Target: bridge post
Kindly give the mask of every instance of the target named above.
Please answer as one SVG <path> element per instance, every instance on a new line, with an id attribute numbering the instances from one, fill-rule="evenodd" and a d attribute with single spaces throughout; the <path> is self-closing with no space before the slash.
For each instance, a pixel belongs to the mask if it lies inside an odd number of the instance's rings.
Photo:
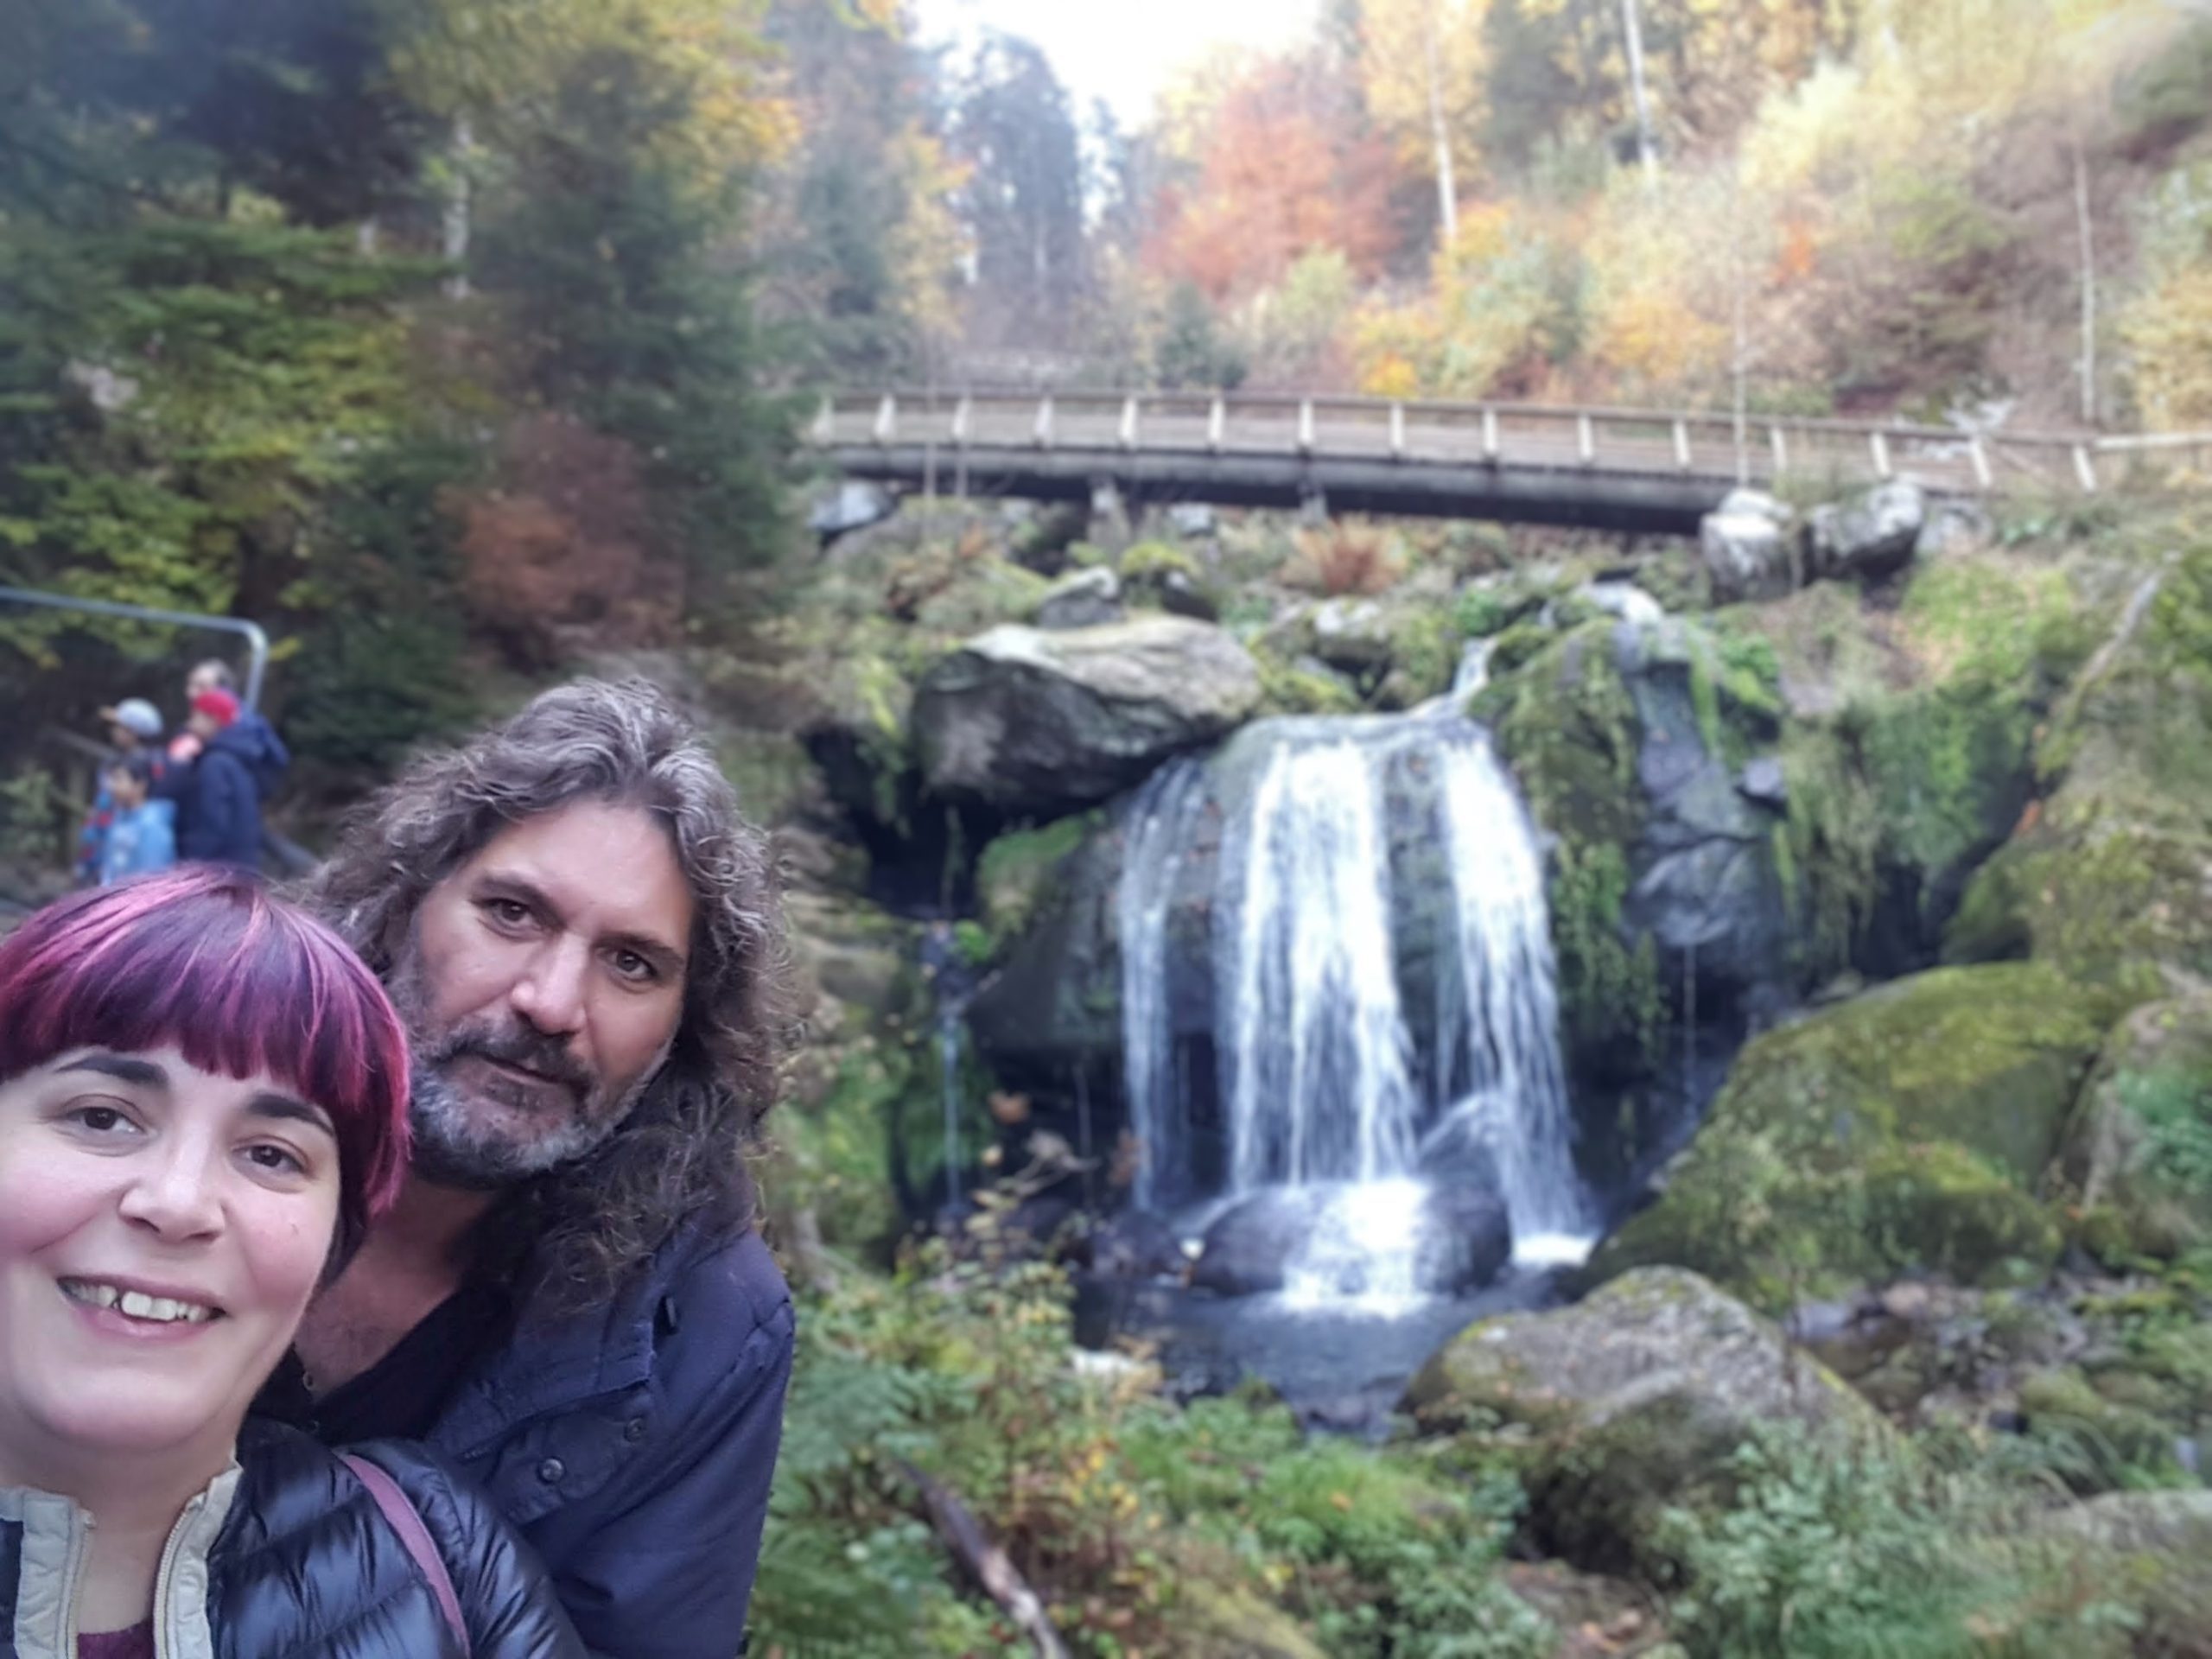
<path id="1" fill-rule="evenodd" d="M 2084 493 L 2094 493 L 2098 487 L 2098 480 L 2088 445 L 2077 442 L 2073 448 L 2073 459 L 2078 480 Z"/>
<path id="2" fill-rule="evenodd" d="M 1673 439 L 1675 461 L 1680 471 L 1688 472 L 1692 468 L 1692 455 L 1687 420 L 1677 416 L 1673 423 Z"/>
<path id="3" fill-rule="evenodd" d="M 1577 432 L 1579 456 L 1582 464 L 1586 467 L 1593 465 L 1595 461 L 1595 440 L 1594 423 L 1591 416 L 1586 411 L 1577 414 Z"/>
<path id="4" fill-rule="evenodd" d="M 1224 448 L 1225 424 L 1225 399 L 1217 393 L 1212 399 L 1209 410 L 1206 442 L 1209 452 L 1218 455 Z"/>
<path id="5" fill-rule="evenodd" d="M 964 448 L 968 444 L 972 423 L 973 405 L 971 397 L 964 392 L 957 400 L 952 419 L 950 432 L 951 442 L 957 447 Z"/>
<path id="6" fill-rule="evenodd" d="M 1870 450 L 1873 466 L 1878 478 L 1886 480 L 1891 476 L 1891 463 L 1885 435 L 1878 429 L 1870 433 Z"/>
<path id="7" fill-rule="evenodd" d="M 1311 457 L 1316 446 L 1315 423 L 1313 404 L 1311 398 L 1301 399 L 1299 406 L 1297 446 L 1301 456 Z"/>
<path id="8" fill-rule="evenodd" d="M 1494 465 L 1501 458 L 1497 414 L 1494 407 L 1485 404 L 1481 412 L 1482 448 L 1484 461 Z"/>
<path id="9" fill-rule="evenodd" d="M 1976 433 L 1969 440 L 1968 454 L 1978 487 L 1986 492 L 1991 489 L 1993 485 L 1992 471 L 1986 445 L 1982 435 Z"/>
<path id="10" fill-rule="evenodd" d="M 1770 435 L 1773 461 L 1773 478 L 1777 480 L 1788 471 L 1789 462 L 1788 446 L 1784 429 L 1779 423 L 1770 427 Z"/>
<path id="11" fill-rule="evenodd" d="M 879 445 L 887 445 L 893 442 L 896 431 L 897 404 L 895 395 L 887 393 L 881 397 L 872 434 L 873 442 Z"/>
<path id="12" fill-rule="evenodd" d="M 1033 431 L 1033 442 L 1039 448 L 1051 448 L 1054 440 L 1054 411 L 1052 397 L 1048 394 L 1041 397 L 1035 418 Z"/>
<path id="13" fill-rule="evenodd" d="M 1137 448 L 1139 438 L 1139 399 L 1132 394 L 1125 398 L 1122 412 L 1118 436 L 1120 447 L 1126 451 L 1133 451 Z"/>
<path id="14" fill-rule="evenodd" d="M 1394 401 L 1389 407 L 1389 450 L 1393 459 L 1402 461 L 1406 457 L 1405 409 L 1402 403 Z"/>

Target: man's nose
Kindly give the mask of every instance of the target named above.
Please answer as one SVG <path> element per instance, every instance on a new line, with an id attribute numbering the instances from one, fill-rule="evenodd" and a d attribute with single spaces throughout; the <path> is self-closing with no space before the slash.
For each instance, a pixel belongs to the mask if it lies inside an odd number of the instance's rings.
<path id="1" fill-rule="evenodd" d="M 516 1012 L 543 1034 L 569 1036 L 580 1029 L 584 1019 L 587 976 L 590 969 L 590 955 L 587 942 L 563 933 L 537 951 L 510 995 Z"/>
<path id="2" fill-rule="evenodd" d="M 220 1173 L 216 1165 L 216 1148 L 203 1141 L 181 1138 L 160 1142 L 135 1159 L 131 1179 L 122 1196 L 119 1207 L 123 1218 L 175 1243 L 210 1236 L 222 1230 Z"/>

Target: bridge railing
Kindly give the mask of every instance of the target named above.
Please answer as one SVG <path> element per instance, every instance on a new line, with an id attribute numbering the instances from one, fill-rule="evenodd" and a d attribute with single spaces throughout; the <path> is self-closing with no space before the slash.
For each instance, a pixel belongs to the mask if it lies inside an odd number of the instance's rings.
<path id="1" fill-rule="evenodd" d="M 1770 486 L 1793 476 L 1851 484 L 1909 474 L 1932 487 L 1959 493 L 1993 493 L 2020 489 L 2099 491 L 2140 467 L 2205 474 L 2212 465 L 2212 432 L 2139 436 L 1971 432 L 1912 423 L 1719 415 L 1704 411 L 1259 393 L 1062 391 L 1046 393 L 890 391 L 837 393 L 824 399 L 807 435 L 822 448 L 915 446 L 959 452 L 1018 449 L 1379 460 L 1404 463 L 1588 468 L 1618 474 L 1686 476 Z"/>

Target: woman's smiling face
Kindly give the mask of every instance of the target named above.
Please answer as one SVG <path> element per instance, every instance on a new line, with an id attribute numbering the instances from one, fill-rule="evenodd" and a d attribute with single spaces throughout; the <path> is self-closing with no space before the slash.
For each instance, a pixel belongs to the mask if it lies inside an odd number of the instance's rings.
<path id="1" fill-rule="evenodd" d="M 0 1085 L 0 1465 L 54 1470 L 83 1456 L 200 1452 L 226 1459 L 251 1400 L 289 1345 L 331 1252 L 340 1193 L 338 1147 L 327 1113 L 265 1074 L 241 1081 L 194 1067 L 174 1047 L 143 1052 L 73 1050 Z"/>

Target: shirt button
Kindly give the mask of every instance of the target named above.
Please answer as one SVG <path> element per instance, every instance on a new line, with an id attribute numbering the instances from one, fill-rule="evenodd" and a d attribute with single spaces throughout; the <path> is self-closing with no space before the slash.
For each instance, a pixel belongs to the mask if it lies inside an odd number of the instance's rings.
<path id="1" fill-rule="evenodd" d="M 623 1430 L 625 1440 L 635 1444 L 645 1437 L 648 1427 L 646 1419 L 641 1416 L 628 1420 Z"/>
<path id="2" fill-rule="evenodd" d="M 565 1473 L 565 1465 L 557 1458 L 547 1458 L 537 1466 L 537 1474 L 542 1482 L 551 1484 L 558 1483 Z"/>

